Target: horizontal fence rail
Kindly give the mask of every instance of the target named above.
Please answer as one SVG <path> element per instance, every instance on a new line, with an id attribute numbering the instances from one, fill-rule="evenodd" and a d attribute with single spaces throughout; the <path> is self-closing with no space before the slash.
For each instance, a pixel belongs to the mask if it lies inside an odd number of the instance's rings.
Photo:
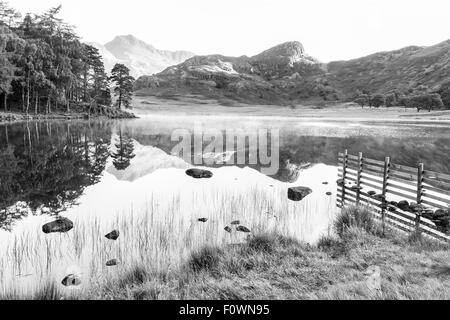
<path id="1" fill-rule="evenodd" d="M 339 167 L 338 172 L 339 180 L 337 181 L 338 189 L 337 206 L 341 208 L 348 204 L 367 206 L 376 218 L 380 220 L 384 232 L 386 224 L 406 232 L 414 232 L 432 237 L 439 240 L 450 241 L 450 175 L 432 171 L 426 170 L 424 163 L 419 163 L 417 167 L 412 167 L 391 163 L 390 158 L 386 157 L 383 161 L 363 157 L 362 153 L 351 155 L 347 151 L 338 154 Z"/>

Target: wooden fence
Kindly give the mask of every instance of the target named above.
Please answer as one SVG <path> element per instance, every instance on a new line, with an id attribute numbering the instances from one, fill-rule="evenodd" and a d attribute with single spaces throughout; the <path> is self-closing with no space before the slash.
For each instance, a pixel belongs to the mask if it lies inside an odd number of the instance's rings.
<path id="1" fill-rule="evenodd" d="M 450 241 L 450 175 L 426 170 L 423 163 L 419 163 L 416 168 L 392 163 L 388 157 L 381 161 L 363 157 L 362 152 L 357 155 L 350 155 L 347 150 L 338 154 L 339 164 L 339 172 L 337 206 L 342 208 L 347 204 L 366 205 L 381 222 L 384 231 L 386 223 L 405 232 L 418 232 L 441 240 Z"/>

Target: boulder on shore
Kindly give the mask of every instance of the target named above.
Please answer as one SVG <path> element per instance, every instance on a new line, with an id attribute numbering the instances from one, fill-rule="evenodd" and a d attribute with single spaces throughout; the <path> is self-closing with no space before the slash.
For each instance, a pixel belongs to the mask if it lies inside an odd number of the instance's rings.
<path id="1" fill-rule="evenodd" d="M 43 225 L 42 230 L 45 234 L 56 233 L 64 233 L 69 231 L 74 228 L 73 227 L 73 222 L 70 220 L 66 218 L 62 217 L 55 221 Z"/>
<path id="2" fill-rule="evenodd" d="M 201 179 L 210 178 L 213 176 L 212 172 L 208 171 L 209 170 L 195 169 L 190 169 L 186 171 L 186 173 L 187 175 L 196 179 Z"/>
<path id="3" fill-rule="evenodd" d="M 312 193 L 312 190 L 310 188 L 306 187 L 294 187 L 288 189 L 288 198 L 292 201 L 300 201 L 304 199 L 307 196 Z"/>

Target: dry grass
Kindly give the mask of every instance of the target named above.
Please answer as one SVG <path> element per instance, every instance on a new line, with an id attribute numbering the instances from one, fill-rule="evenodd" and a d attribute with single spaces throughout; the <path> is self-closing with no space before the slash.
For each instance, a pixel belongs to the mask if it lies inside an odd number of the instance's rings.
<path id="1" fill-rule="evenodd" d="M 245 244 L 215 248 L 210 247 L 194 252 L 185 264 L 178 269 L 165 272 L 156 272 L 145 266 L 135 266 L 124 272 L 98 283 L 97 287 L 71 298 L 92 299 L 223 299 L 227 300 L 244 299 L 450 299 L 450 270 L 448 266 L 450 259 L 448 247 L 427 243 L 425 248 L 422 243 L 410 243 L 407 238 L 381 238 L 356 228 L 349 228 L 340 239 L 327 238 L 321 241 L 319 246 L 310 246 L 289 238 L 272 234 L 265 234 L 254 237 Z M 367 268 L 374 265 L 381 267 L 381 291 L 373 293 L 367 285 L 365 272 Z M 58 299 L 65 296 L 50 284 L 29 299 Z M 17 298 L 11 294 L 7 299 Z"/>
<path id="2" fill-rule="evenodd" d="M 93 281 L 89 287 L 69 294 L 60 292 L 49 282 L 34 294 L 20 297 L 35 299 L 72 299 L 144 299 L 153 300 L 176 299 L 221 299 L 225 300 L 246 299 L 408 299 L 450 299 L 450 253 L 448 245 L 430 241 L 418 236 L 408 237 L 388 229 L 385 236 L 381 237 L 376 228 L 365 228 L 373 223 L 366 217 L 362 220 L 356 219 L 355 215 L 363 215 L 357 207 L 346 211 L 336 221 L 350 221 L 338 236 L 325 236 L 314 247 L 286 236 L 282 236 L 275 230 L 268 233 L 262 232 L 250 237 L 242 243 L 214 243 L 191 250 L 182 263 L 164 268 L 155 268 L 149 259 L 137 260 Z M 374 290 L 368 285 L 366 269 L 377 265 L 381 271 L 381 290 Z M 16 298 L 15 293 L 1 297 L 7 299 Z M 365 221 L 362 225 L 355 222 Z M 348 219 L 349 214 L 355 219 Z"/>
<path id="3" fill-rule="evenodd" d="M 450 253 L 448 246 L 423 240 L 416 242 L 392 232 L 383 238 L 356 227 L 349 227 L 343 233 L 341 238 L 323 238 L 317 246 L 310 246 L 292 239 L 273 234 L 263 234 L 252 238 L 242 245 L 206 249 L 193 253 L 187 263 L 177 270 L 163 274 L 154 274 L 145 281 L 127 280 L 126 289 L 120 288 L 113 282 L 99 295 L 95 293 L 88 298 L 101 299 L 107 298 L 124 299 L 222 299 L 228 300 L 244 299 L 450 299 Z M 370 266 L 379 266 L 381 271 L 381 291 L 375 291 L 368 286 L 366 271 Z"/>

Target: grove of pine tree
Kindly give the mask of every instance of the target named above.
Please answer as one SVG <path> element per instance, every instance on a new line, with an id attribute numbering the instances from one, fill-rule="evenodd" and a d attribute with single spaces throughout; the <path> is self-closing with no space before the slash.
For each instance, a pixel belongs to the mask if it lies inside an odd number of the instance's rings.
<path id="1" fill-rule="evenodd" d="M 99 51 L 92 46 L 82 43 L 72 27 L 57 17 L 62 6 L 50 9 L 42 15 L 28 14 L 23 17 L 5 2 L 0 0 L 0 109 L 7 111 L 22 111 L 28 113 L 50 113 L 58 109 L 70 112 L 73 105 L 86 104 L 111 105 L 110 80 L 107 75 Z M 134 79 L 126 74 L 122 82 L 118 82 L 120 94 L 119 105 L 130 106 L 131 92 Z"/>

